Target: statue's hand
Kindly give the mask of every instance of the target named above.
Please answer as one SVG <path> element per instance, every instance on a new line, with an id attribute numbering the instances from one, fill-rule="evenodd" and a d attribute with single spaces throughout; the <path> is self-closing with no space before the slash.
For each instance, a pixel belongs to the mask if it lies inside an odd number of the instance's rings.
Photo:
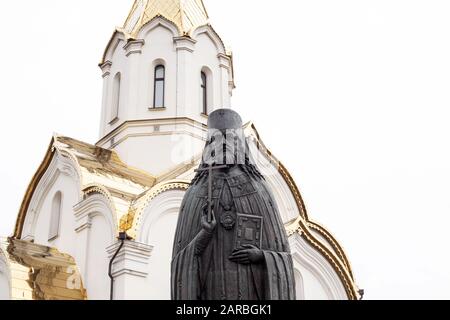
<path id="1" fill-rule="evenodd" d="M 244 244 L 243 249 L 238 249 L 234 250 L 231 256 L 229 257 L 230 261 L 241 264 L 258 264 L 264 262 L 264 255 L 263 251 L 256 247 L 251 245 L 245 245 Z"/>
<path id="2" fill-rule="evenodd" d="M 208 222 L 208 209 L 207 211 L 208 205 L 207 205 L 203 207 L 203 214 L 201 220 L 202 229 L 208 233 L 210 234 L 213 233 L 217 226 L 217 223 L 214 212 L 213 211 L 212 217 L 212 221 L 210 222 Z"/>
<path id="3" fill-rule="evenodd" d="M 195 239 L 195 251 L 196 255 L 202 255 L 209 244 L 213 236 L 213 234 L 216 228 L 217 224 L 215 217 L 213 213 L 212 221 L 208 223 L 208 211 L 204 209 L 201 219 L 201 223 L 202 229 Z"/>

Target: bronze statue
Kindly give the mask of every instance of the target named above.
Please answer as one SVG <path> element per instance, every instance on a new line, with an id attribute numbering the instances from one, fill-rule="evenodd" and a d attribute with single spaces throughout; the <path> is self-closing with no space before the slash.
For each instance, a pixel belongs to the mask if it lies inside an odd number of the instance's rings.
<path id="1" fill-rule="evenodd" d="M 295 300 L 295 288 L 292 259 L 286 234 L 276 203 L 267 183 L 257 168 L 252 162 L 242 128 L 242 120 L 236 112 L 228 109 L 220 109 L 211 114 L 208 121 L 209 130 L 208 139 L 201 164 L 193 181 L 183 200 L 174 243 L 172 267 L 172 299 L 177 300 Z"/>

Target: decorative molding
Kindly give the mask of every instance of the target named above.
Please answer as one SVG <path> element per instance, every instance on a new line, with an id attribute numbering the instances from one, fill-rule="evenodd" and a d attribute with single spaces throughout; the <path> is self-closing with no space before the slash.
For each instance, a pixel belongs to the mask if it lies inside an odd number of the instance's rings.
<path id="1" fill-rule="evenodd" d="M 156 124 L 163 126 L 164 125 L 188 125 L 206 132 L 208 127 L 203 123 L 197 121 L 191 118 L 185 117 L 178 118 L 165 118 L 155 119 L 133 120 L 129 120 L 122 123 L 116 128 L 107 134 L 95 144 L 99 146 L 106 144 L 111 138 L 116 136 L 124 131 L 129 128 L 136 127 L 141 127 L 152 126 Z"/>
<path id="2" fill-rule="evenodd" d="M 142 49 L 145 44 L 145 40 L 141 39 L 137 40 L 129 40 L 125 45 L 123 48 L 125 51 L 126 58 L 133 54 L 140 54 L 142 53 Z"/>
<path id="3" fill-rule="evenodd" d="M 55 137 L 55 142 L 53 146 L 57 151 L 57 154 L 61 156 L 57 158 L 61 159 L 65 164 L 65 166 L 60 166 L 63 168 L 69 166 L 73 167 L 72 168 L 72 169 L 67 170 L 66 168 L 65 170 L 66 174 L 68 174 L 73 177 L 72 178 L 76 180 L 78 185 L 78 190 L 82 189 L 81 188 L 82 175 L 79 163 L 76 156 L 73 153 L 69 152 Z M 80 195 L 81 198 L 82 194 L 80 190 L 79 197 Z"/>
<path id="4" fill-rule="evenodd" d="M 353 280 L 353 274 L 352 269 L 347 257 L 346 256 L 342 247 L 334 238 L 326 228 L 315 222 L 309 221 L 308 220 L 307 226 L 308 224 L 308 227 L 314 230 L 320 234 L 330 245 L 344 264 Z"/>
<path id="5" fill-rule="evenodd" d="M 279 209 L 283 222 L 288 223 L 297 219 L 300 214 L 297 205 L 290 189 L 283 177 L 278 170 L 279 164 L 266 157 L 264 150 L 258 148 L 257 141 L 250 141 L 249 146 L 253 159 L 261 172 L 265 177 L 266 180 L 271 188 L 273 194 L 274 194 L 277 206 Z"/>
<path id="6" fill-rule="evenodd" d="M 203 25 L 194 30 L 193 34 L 192 32 L 192 37 L 193 39 L 197 39 L 201 34 L 206 34 L 212 41 L 216 47 L 216 48 L 219 53 L 226 54 L 226 49 L 224 43 L 221 38 L 211 25 Z"/>
<path id="7" fill-rule="evenodd" d="M 117 116 L 115 117 L 107 123 L 110 124 L 108 125 L 112 126 L 118 122 L 119 121 L 119 117 Z"/>
<path id="8" fill-rule="evenodd" d="M 158 214 L 161 214 L 175 208 L 175 209 L 179 210 L 185 192 L 190 186 L 189 182 L 185 181 L 168 181 L 160 184 L 151 189 L 142 199 L 139 204 L 139 208 L 137 208 L 130 235 L 139 241 L 146 242 L 148 235 L 149 229 L 155 219 L 157 219 Z M 153 201 L 159 196 L 163 194 L 168 195 L 168 191 L 174 191 L 176 190 L 184 192 L 178 196 L 180 197 L 163 197 L 156 202 Z M 147 227 L 147 219 L 149 222 Z"/>
<path id="9" fill-rule="evenodd" d="M 14 237 L 20 239 L 22 234 L 25 223 L 27 213 L 29 210 L 30 203 L 34 194 L 35 190 L 39 184 L 43 176 L 46 173 L 49 166 L 53 159 L 55 150 L 53 147 L 54 139 L 53 137 L 49 146 L 45 156 L 39 167 L 28 186 L 24 197 L 21 204 L 14 231 Z"/>
<path id="10" fill-rule="evenodd" d="M 33 192 L 23 221 L 21 236 L 27 239 L 34 239 L 35 235 L 35 229 L 39 214 L 46 196 L 61 174 L 63 174 L 72 178 L 76 184 L 79 191 L 80 187 L 80 173 L 77 168 L 76 162 L 67 154 L 62 152 L 55 146 L 56 151 L 45 172 Z M 80 200 L 82 196 L 80 192 L 79 196 Z"/>
<path id="11" fill-rule="evenodd" d="M 105 78 L 109 76 L 111 71 L 112 66 L 112 62 L 108 60 L 101 64 L 100 66 L 102 73 L 102 77 Z"/>
<path id="12" fill-rule="evenodd" d="M 87 197 L 82 201 L 74 206 L 75 226 L 75 232 L 79 233 L 86 229 L 90 229 L 92 225 L 92 219 L 98 215 L 102 215 L 108 222 L 110 227 L 111 233 L 111 239 L 113 242 L 118 229 L 117 222 L 115 215 L 115 211 L 111 203 L 104 194 L 93 194 Z"/>
<path id="13" fill-rule="evenodd" d="M 115 213 L 114 201 L 113 201 L 111 193 L 104 186 L 97 184 L 92 184 L 90 185 L 85 187 L 83 191 L 84 195 L 84 199 L 85 199 L 93 194 L 97 193 L 103 195 L 108 201 L 109 206 Z"/>
<path id="14" fill-rule="evenodd" d="M 138 32 L 137 33 L 137 37 L 135 38 L 144 38 L 153 30 L 159 26 L 161 26 L 165 28 L 171 32 L 173 36 L 173 37 L 177 37 L 181 35 L 182 34 L 178 27 L 171 21 L 162 16 L 156 16 L 148 22 L 142 26 Z"/>
<path id="15" fill-rule="evenodd" d="M 293 260 L 313 274 L 320 284 L 323 289 L 326 293 L 329 300 L 348 300 L 347 293 L 343 285 L 339 276 L 331 266 L 327 263 L 326 259 L 298 234 L 295 234 L 289 238 Z"/>
<path id="16" fill-rule="evenodd" d="M 236 87 L 234 81 L 229 81 L 228 84 L 229 91 L 229 95 L 231 96 L 233 95 L 233 91 Z"/>
<path id="17" fill-rule="evenodd" d="M 111 144 L 110 148 L 113 149 L 115 148 L 122 143 L 131 138 L 137 138 L 157 136 L 168 136 L 183 135 L 187 135 L 202 141 L 206 141 L 206 138 L 204 137 L 185 130 L 180 131 L 155 131 L 147 133 L 142 133 L 130 134 L 126 135 L 117 141 L 115 141 Z M 161 130 L 161 127 L 159 127 L 160 129 Z"/>
<path id="18" fill-rule="evenodd" d="M 295 287 L 296 295 L 296 299 L 301 301 L 306 300 L 305 293 L 305 285 L 303 276 L 299 269 L 295 269 L 295 264 L 294 266 L 294 274 L 296 289 Z M 298 279 L 297 277 L 298 274 Z"/>
<path id="19" fill-rule="evenodd" d="M 165 111 L 168 109 L 165 107 L 148 107 L 148 110 L 151 112 L 160 112 Z"/>
<path id="20" fill-rule="evenodd" d="M 259 151 L 261 151 L 270 162 L 276 164 L 279 172 L 289 187 L 294 197 L 300 213 L 301 219 L 308 220 L 307 210 L 300 192 L 295 182 L 292 177 L 288 171 L 284 166 L 272 153 L 265 145 L 260 137 L 260 136 L 253 123 L 249 123 L 243 127 L 252 131 L 248 134 L 253 137 Z"/>
<path id="21" fill-rule="evenodd" d="M 220 52 L 217 56 L 217 57 L 219 61 L 219 66 L 223 68 L 224 68 L 229 71 L 231 67 L 231 61 L 230 57 L 225 54 L 221 53 Z"/>
<path id="22" fill-rule="evenodd" d="M 105 62 L 112 58 L 112 54 L 117 47 L 119 43 L 127 38 L 123 31 L 116 29 L 113 33 L 104 51 L 101 62 L 100 62 L 99 66 L 103 65 Z M 113 48 L 112 50 L 110 49 Z"/>
<path id="23" fill-rule="evenodd" d="M 206 140 L 206 129 L 204 124 L 188 118 L 175 118 L 171 119 L 136 120 L 127 122 L 125 126 L 122 124 L 98 142 L 97 145 L 104 148 L 113 149 L 130 138 L 154 136 L 164 136 L 187 135 L 191 137 L 202 141 L 202 142 Z M 157 124 L 160 128 L 160 131 L 156 132 L 149 132 L 148 128 L 156 126 Z M 136 128 L 145 128 L 141 132 L 135 133 L 126 133 Z M 169 131 L 165 127 L 171 127 Z"/>
<path id="24" fill-rule="evenodd" d="M 154 247 L 150 245 L 134 241 L 125 241 L 123 246 L 116 258 L 113 265 L 113 276 L 118 277 L 124 275 L 130 275 L 145 278 L 148 274 L 148 263 Z M 112 258 L 117 251 L 121 243 L 117 242 L 107 248 L 107 252 L 110 259 Z"/>
<path id="25" fill-rule="evenodd" d="M 353 300 L 358 300 L 358 294 L 353 280 L 348 272 L 345 268 L 342 263 L 330 249 L 329 249 L 313 236 L 303 220 L 299 218 L 299 222 L 301 226 L 303 231 L 301 236 L 312 246 L 322 254 L 324 258 L 326 258 L 335 270 L 339 276 L 344 287 L 347 293 L 348 299 Z"/>
<path id="26" fill-rule="evenodd" d="M 186 51 L 191 52 L 191 53 L 195 51 L 195 45 L 197 42 L 197 41 L 189 37 L 184 36 L 182 37 L 176 37 L 172 40 L 174 40 L 175 48 L 178 51 Z"/>
<path id="27" fill-rule="evenodd" d="M 41 210 L 42 205 L 45 199 L 45 196 L 53 186 L 60 174 L 60 172 L 58 169 L 58 157 L 57 152 L 48 167 L 46 172 L 42 177 L 34 192 L 30 201 L 28 209 L 25 215 L 22 232 L 21 236 L 34 239 L 35 235 L 35 226 L 37 222 L 38 215 Z"/>
<path id="28" fill-rule="evenodd" d="M 72 161 L 68 157 L 64 157 L 64 156 L 60 158 L 58 154 L 58 164 L 58 169 L 60 173 L 73 179 L 78 182 L 80 182 L 81 178 L 80 179 L 80 174 L 77 168 Z"/>
<path id="29" fill-rule="evenodd" d="M 295 225 L 297 226 L 293 227 L 288 225 L 286 228 L 287 236 L 290 237 L 296 234 L 302 235 L 302 229 L 300 225 L 298 224 Z"/>

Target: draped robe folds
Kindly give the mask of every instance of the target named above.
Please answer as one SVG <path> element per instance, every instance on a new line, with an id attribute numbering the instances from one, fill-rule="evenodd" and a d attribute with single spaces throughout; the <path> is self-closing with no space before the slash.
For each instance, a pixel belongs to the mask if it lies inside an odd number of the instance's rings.
<path id="1" fill-rule="evenodd" d="M 188 190 L 183 201 L 177 227 L 174 245 L 172 267 L 172 299 L 177 300 L 295 300 L 295 286 L 292 260 L 285 230 L 274 199 L 264 179 L 245 170 L 241 166 L 237 165 L 224 172 L 214 172 L 213 203 L 217 226 L 206 249 L 201 254 L 197 254 L 195 243 L 202 229 L 201 219 L 208 196 L 208 173 L 203 174 Z M 262 248 L 265 259 L 263 263 L 243 265 L 232 262 L 229 258 L 235 248 L 236 224 L 230 229 L 229 220 L 237 222 L 237 214 L 255 215 L 263 218 L 262 231 Z"/>

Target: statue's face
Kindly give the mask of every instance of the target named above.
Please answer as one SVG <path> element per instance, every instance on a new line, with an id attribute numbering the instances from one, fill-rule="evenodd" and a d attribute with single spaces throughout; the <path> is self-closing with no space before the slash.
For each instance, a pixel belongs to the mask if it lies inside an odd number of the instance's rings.
<path id="1" fill-rule="evenodd" d="M 224 165 L 245 164 L 246 152 L 247 153 L 244 133 L 242 129 L 238 129 L 220 130 L 210 129 L 208 133 L 208 143 L 203 155 L 203 162 L 209 165 Z"/>

